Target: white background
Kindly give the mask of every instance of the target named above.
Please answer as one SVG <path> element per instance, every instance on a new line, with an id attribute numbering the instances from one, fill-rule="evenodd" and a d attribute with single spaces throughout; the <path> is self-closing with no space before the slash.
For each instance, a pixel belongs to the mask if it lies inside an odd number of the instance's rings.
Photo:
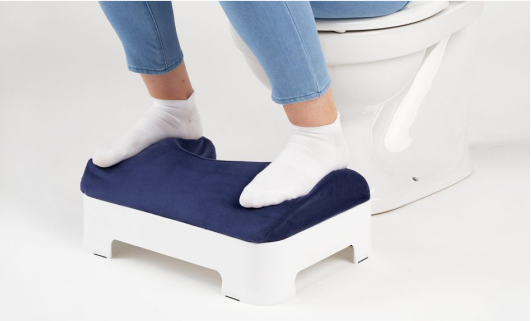
<path id="1" fill-rule="evenodd" d="M 297 298 L 283 305 L 256 308 L 220 296 L 221 277 L 213 271 L 124 244 L 117 244 L 115 260 L 104 260 L 82 251 L 82 211 L 79 184 L 82 172 L 95 147 L 123 133 L 149 106 L 151 101 L 138 76 L 127 71 L 121 44 L 96 3 L 0 3 L 0 320 L 35 319 L 41 320 L 108 319 L 144 320 L 183 319 L 268 319 L 272 318 L 390 320 L 528 320 L 529 312 L 529 2 L 488 2 L 481 17 L 470 116 L 469 134 L 475 171 L 471 177 L 448 189 L 390 213 L 373 217 L 374 254 L 360 266 L 349 264 L 345 250 L 302 272 L 297 279 Z M 270 93 L 256 80 L 233 45 L 224 13 L 216 2 L 188 3 L 174 3 L 177 28 L 192 81 L 197 93 L 206 136 L 214 141 L 221 159 L 270 161 L 282 147 L 289 130 L 282 109 L 270 100 Z"/>

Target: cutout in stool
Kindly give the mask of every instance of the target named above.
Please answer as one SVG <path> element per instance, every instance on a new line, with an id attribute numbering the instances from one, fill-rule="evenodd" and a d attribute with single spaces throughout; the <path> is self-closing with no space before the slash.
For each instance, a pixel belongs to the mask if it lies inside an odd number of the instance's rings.
<path id="1" fill-rule="evenodd" d="M 225 296 L 250 304 L 269 305 L 283 302 L 295 296 L 295 277 L 299 271 L 351 245 L 354 249 L 354 262 L 360 262 L 368 257 L 371 247 L 369 188 L 364 178 L 354 171 L 347 169 L 334 171 L 322 179 L 308 195 L 278 205 L 257 209 L 243 208 L 238 201 L 241 190 L 270 163 L 263 162 L 217 161 L 214 145 L 204 137 L 198 140 L 165 139 L 149 147 L 137 155 L 109 168 L 99 168 L 89 160 L 81 182 L 81 189 L 84 194 L 84 247 L 98 256 L 112 258 L 112 240 L 118 240 L 219 271 L 222 278 L 222 291 Z"/>

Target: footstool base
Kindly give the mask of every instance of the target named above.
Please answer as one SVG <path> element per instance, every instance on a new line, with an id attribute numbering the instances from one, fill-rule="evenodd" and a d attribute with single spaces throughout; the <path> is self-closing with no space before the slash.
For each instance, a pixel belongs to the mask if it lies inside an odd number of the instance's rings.
<path id="1" fill-rule="evenodd" d="M 295 278 L 300 271 L 351 245 L 354 252 L 354 263 L 359 263 L 367 258 L 371 250 L 371 221 L 370 201 L 364 203 L 283 240 L 265 243 L 252 243 L 194 226 L 138 210 L 103 201 L 84 195 L 84 248 L 90 252 L 103 257 L 112 258 L 112 241 L 117 240 L 218 271 L 222 278 L 222 292 L 226 297 L 250 304 L 259 305 L 272 305 L 284 302 L 295 296 Z"/>

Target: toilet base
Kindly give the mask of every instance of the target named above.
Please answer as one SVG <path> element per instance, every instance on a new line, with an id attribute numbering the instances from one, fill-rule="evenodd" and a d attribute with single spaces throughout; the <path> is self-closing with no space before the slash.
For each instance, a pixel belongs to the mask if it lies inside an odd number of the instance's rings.
<path id="1" fill-rule="evenodd" d="M 342 126 L 352 155 L 350 168 L 356 170 L 366 178 L 371 190 L 372 214 L 387 212 L 428 196 L 455 184 L 472 174 L 472 165 L 469 157 L 467 133 L 468 129 L 467 122 L 477 25 L 476 21 L 420 53 L 417 70 L 406 83 L 405 87 L 394 96 L 386 101 L 363 105 L 357 104 L 350 93 L 340 87 L 334 92 L 339 97 L 336 106 L 341 115 Z M 339 84 L 348 83 L 353 71 L 344 67 L 332 67 L 331 73 Z"/>
<path id="2" fill-rule="evenodd" d="M 402 186 L 394 190 L 390 190 L 385 193 L 381 193 L 377 199 L 372 200 L 371 209 L 372 207 L 372 215 L 382 214 L 412 203 L 443 190 L 465 179 L 471 175 L 473 171 L 471 163 L 467 162 L 453 172 L 443 175 L 435 177 L 415 180 L 411 179 L 411 183 L 406 186 Z"/>

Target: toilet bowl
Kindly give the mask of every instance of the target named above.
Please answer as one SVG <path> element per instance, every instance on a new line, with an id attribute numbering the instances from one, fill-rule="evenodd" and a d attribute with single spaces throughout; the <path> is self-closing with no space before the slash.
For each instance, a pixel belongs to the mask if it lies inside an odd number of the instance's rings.
<path id="1" fill-rule="evenodd" d="M 332 90 L 352 158 L 349 167 L 362 174 L 370 185 L 373 215 L 392 210 L 437 192 L 462 180 L 471 174 L 472 168 L 468 153 L 467 130 L 467 120 L 478 20 L 483 6 L 483 2 L 412 2 L 403 10 L 385 17 L 357 19 L 316 20 L 319 36 L 332 84 Z M 257 78 L 265 85 L 269 87 L 267 76 L 256 59 L 234 29 L 231 31 L 237 47 L 243 54 L 248 65 Z"/>

